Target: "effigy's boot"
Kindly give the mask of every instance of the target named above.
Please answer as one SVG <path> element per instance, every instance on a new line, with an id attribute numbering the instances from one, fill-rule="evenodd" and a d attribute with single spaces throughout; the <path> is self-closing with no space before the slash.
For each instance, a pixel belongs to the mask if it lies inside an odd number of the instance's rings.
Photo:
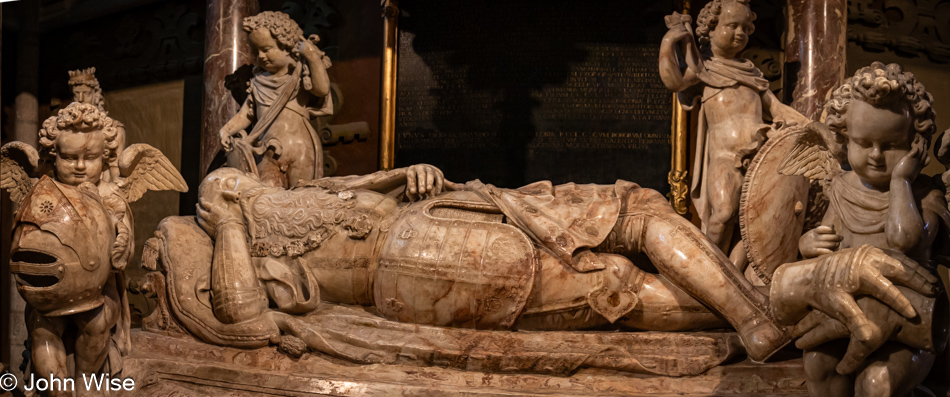
<path id="1" fill-rule="evenodd" d="M 729 259 L 694 226 L 674 212 L 667 201 L 656 191 L 640 188 L 630 190 L 625 198 L 617 224 L 601 248 L 614 253 L 628 254 L 640 252 L 646 254 L 660 273 L 677 286 L 721 316 L 736 329 L 751 358 L 755 361 L 763 361 L 789 342 L 791 337 L 770 317 L 767 297 L 755 289 L 733 265 Z"/>

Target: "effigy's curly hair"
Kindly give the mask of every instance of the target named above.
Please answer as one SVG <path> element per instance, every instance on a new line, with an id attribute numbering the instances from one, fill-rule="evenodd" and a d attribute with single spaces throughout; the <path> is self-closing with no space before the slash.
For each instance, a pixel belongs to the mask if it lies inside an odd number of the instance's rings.
<path id="1" fill-rule="evenodd" d="M 246 32 L 250 33 L 258 29 L 267 29 L 278 44 L 280 48 L 289 52 L 296 58 L 298 56 L 296 49 L 298 43 L 303 37 L 303 31 L 295 21 L 286 13 L 273 11 L 265 11 L 253 16 L 244 18 L 243 23 L 243 28 Z"/>
<path id="2" fill-rule="evenodd" d="M 695 35 L 700 46 L 704 51 L 709 48 L 710 40 L 710 33 L 717 27 L 723 6 L 732 3 L 737 3 L 749 6 L 751 12 L 750 0 L 713 0 L 705 5 L 697 17 L 697 26 L 695 30 Z M 752 11 L 751 15 L 753 21 L 757 18 L 756 14 Z"/>
<path id="3" fill-rule="evenodd" d="M 853 100 L 859 100 L 875 106 L 888 106 L 898 102 L 906 105 L 913 120 L 913 128 L 916 134 L 915 139 L 923 139 L 929 151 L 935 129 L 935 114 L 931 105 L 933 97 L 911 72 L 904 72 L 898 63 L 885 64 L 881 62 L 874 62 L 869 66 L 859 69 L 854 76 L 833 91 L 828 101 L 824 104 L 825 124 L 833 131 L 835 140 L 842 146 L 833 152 L 839 161 L 846 160 L 847 124 L 847 112 Z"/>
<path id="4" fill-rule="evenodd" d="M 53 157 L 57 155 L 56 142 L 58 137 L 65 133 L 87 133 L 99 131 L 103 133 L 105 141 L 105 150 L 104 154 L 110 165 L 117 161 L 117 151 L 119 143 L 117 139 L 118 131 L 117 122 L 103 113 L 96 106 L 74 102 L 59 110 L 58 114 L 45 120 L 39 132 L 39 141 L 41 150 Z"/>

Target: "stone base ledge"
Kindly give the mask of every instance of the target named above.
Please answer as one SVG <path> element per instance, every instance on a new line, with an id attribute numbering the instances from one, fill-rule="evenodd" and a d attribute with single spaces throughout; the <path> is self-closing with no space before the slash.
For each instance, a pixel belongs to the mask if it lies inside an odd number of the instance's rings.
<path id="1" fill-rule="evenodd" d="M 209 345 L 190 338 L 172 337 L 136 329 L 132 334 L 132 355 L 126 357 L 123 377 L 133 377 L 136 385 L 135 396 L 301 396 L 323 395 L 342 396 L 441 396 L 454 395 L 477 396 L 527 396 L 550 395 L 597 396 L 665 396 L 669 395 L 704 396 L 807 395 L 800 356 L 764 364 L 756 364 L 747 360 L 717 367 L 697 376 L 669 377 L 584 368 L 569 376 L 485 373 L 444 368 L 403 365 L 359 365 L 316 353 L 308 353 L 297 359 L 278 351 L 276 347 L 247 350 Z"/>

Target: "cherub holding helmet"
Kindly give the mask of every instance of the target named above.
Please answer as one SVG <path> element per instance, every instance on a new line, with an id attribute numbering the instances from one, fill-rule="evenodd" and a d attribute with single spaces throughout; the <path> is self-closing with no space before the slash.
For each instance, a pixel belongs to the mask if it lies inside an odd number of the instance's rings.
<path id="1" fill-rule="evenodd" d="M 40 151 L 21 142 L 11 142 L 0 149 L 2 168 L 0 187 L 9 190 L 11 199 L 17 204 L 11 265 L 18 291 L 28 304 L 27 325 L 31 339 L 31 371 L 42 376 L 77 378 L 81 374 L 109 373 L 114 375 L 121 371 L 121 358 L 129 349 L 129 308 L 125 295 L 124 268 L 133 252 L 133 227 L 129 203 L 138 199 L 148 190 L 169 190 L 186 191 L 187 187 L 179 173 L 160 151 L 146 144 L 131 145 L 118 157 L 117 123 L 91 104 L 74 102 L 45 121 L 39 133 Z M 122 173 L 115 181 L 103 180 L 103 171 L 112 167 Z"/>

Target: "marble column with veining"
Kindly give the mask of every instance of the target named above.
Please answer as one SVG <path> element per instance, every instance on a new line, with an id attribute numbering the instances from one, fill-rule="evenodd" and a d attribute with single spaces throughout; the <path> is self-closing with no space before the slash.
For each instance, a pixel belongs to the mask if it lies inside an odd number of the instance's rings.
<path id="1" fill-rule="evenodd" d="M 787 19 L 786 45 L 785 49 L 786 61 L 786 92 L 792 92 L 791 106 L 808 117 L 817 120 L 821 112 L 821 107 L 828 93 L 843 81 L 846 73 L 847 17 L 847 0 L 788 0 L 786 13 Z"/>
<path id="2" fill-rule="evenodd" d="M 207 0 L 204 71 L 203 75 L 204 89 L 202 119 L 200 173 L 202 179 L 220 147 L 218 132 L 223 125 L 239 110 L 240 106 L 224 86 L 225 77 L 243 65 L 252 63 L 253 59 L 247 41 L 247 36 L 242 27 L 243 18 L 259 13 L 258 0 Z"/>

